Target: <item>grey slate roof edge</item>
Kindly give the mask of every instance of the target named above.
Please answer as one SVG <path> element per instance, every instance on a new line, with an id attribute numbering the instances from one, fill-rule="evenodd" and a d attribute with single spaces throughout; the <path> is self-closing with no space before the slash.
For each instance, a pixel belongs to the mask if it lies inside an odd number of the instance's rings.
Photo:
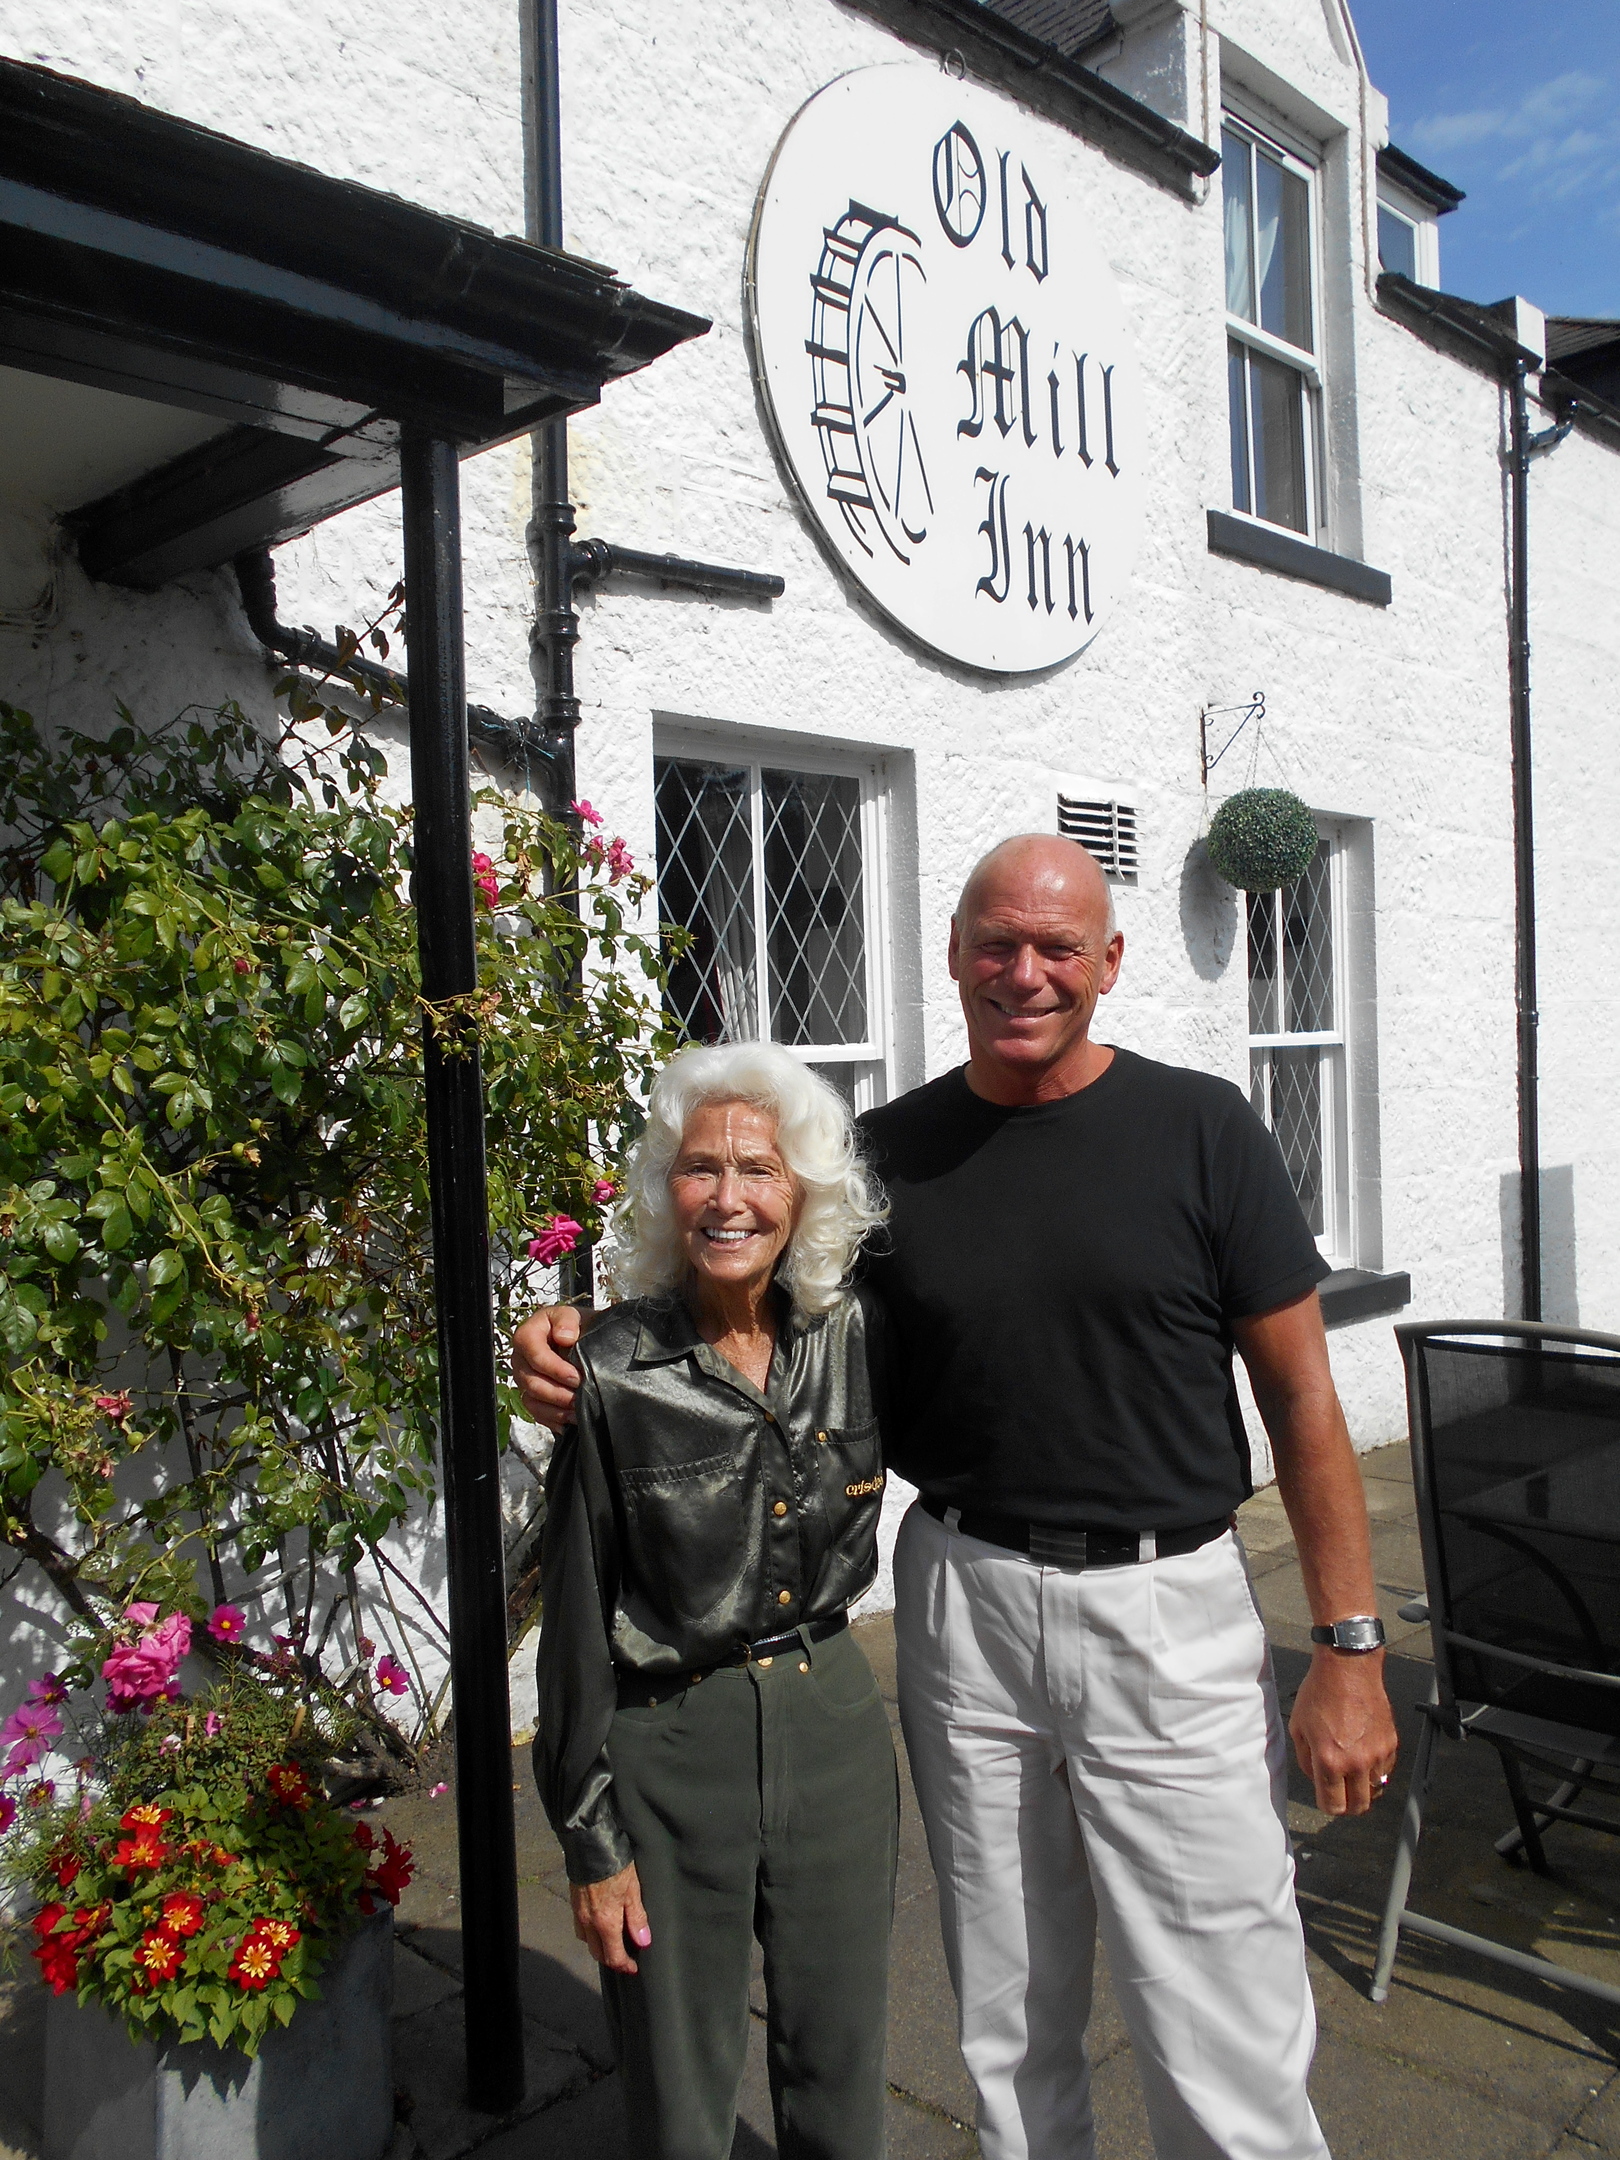
<path id="1" fill-rule="evenodd" d="M 982 0 L 991 11 L 1071 59 L 1118 30 L 1108 0 Z"/>
<path id="2" fill-rule="evenodd" d="M 1438 215 L 1446 215 L 1456 209 L 1466 198 L 1465 193 L 1390 143 L 1377 152 L 1376 162 L 1380 175 L 1421 201 Z"/>
<path id="3" fill-rule="evenodd" d="M 839 0 L 843 6 L 934 52 L 949 48 L 951 39 L 940 32 L 955 33 L 992 51 L 1028 76 L 1044 79 L 1094 122 L 1101 145 L 1129 152 L 1153 175 L 1186 197 L 1189 179 L 1209 176 L 1219 169 L 1219 152 L 1103 78 L 996 14 L 983 0 Z"/>

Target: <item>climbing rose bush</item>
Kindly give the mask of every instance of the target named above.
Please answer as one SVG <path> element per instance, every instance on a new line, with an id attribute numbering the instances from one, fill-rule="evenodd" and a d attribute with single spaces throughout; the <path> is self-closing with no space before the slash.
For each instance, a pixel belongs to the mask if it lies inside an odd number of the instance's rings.
<path id="1" fill-rule="evenodd" d="M 232 706 L 148 731 L 124 711 L 106 741 L 66 732 L 48 743 L 27 713 L 0 707 L 0 1034 L 0 1538 L 88 1642 L 114 1631 L 102 1673 L 112 1713 L 161 1711 L 185 1636 L 212 1653 L 260 1626 L 267 1597 L 286 1609 L 274 1651 L 312 1692 L 339 1682 L 374 1745 L 400 1754 L 437 1712 L 402 1619 L 443 1632 L 417 1580 L 386 1548 L 390 1534 L 433 1497 L 438 1406 L 410 808 L 384 796 L 381 758 L 340 712 L 290 681 L 295 719 L 272 741 Z M 658 1025 L 658 951 L 627 926 L 649 884 L 584 803 L 570 822 L 493 795 L 479 799 L 504 840 L 473 858 L 480 988 L 430 1016 L 451 1049 L 477 1044 L 484 1063 L 497 1325 L 503 1334 L 538 1300 L 540 1272 L 597 1233 L 650 1070 L 672 1045 Z M 393 1662 L 382 1679 L 359 1643 L 380 1609 Z M 502 1443 L 518 1404 L 502 1382 Z M 38 1721 L 6 1744 L 32 1747 Z"/>

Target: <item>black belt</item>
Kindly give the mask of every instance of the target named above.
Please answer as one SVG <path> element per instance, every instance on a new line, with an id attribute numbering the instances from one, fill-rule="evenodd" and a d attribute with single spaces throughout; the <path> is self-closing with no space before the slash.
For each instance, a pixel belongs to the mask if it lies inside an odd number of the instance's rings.
<path id="1" fill-rule="evenodd" d="M 821 1643 L 844 1631 L 850 1623 L 845 1612 L 739 1646 L 736 1654 L 701 1668 L 676 1675 L 656 1678 L 620 1674 L 618 1684 L 619 1708 L 654 1707 L 718 1671 L 744 1667 L 751 1663 L 769 1666 L 777 1655 L 787 1655 L 807 1637 L 811 1644 Z"/>
<path id="2" fill-rule="evenodd" d="M 1036 1563 L 1069 1571 L 1134 1564 L 1146 1559 L 1173 1557 L 1192 1552 L 1227 1531 L 1233 1523 L 1230 1515 L 1189 1527 L 1148 1534 L 1085 1526 L 1056 1527 L 990 1511 L 956 1510 L 943 1500 L 923 1493 L 919 1505 L 943 1524 L 949 1515 L 957 1518 L 946 1526 L 963 1535 L 1027 1555 Z"/>

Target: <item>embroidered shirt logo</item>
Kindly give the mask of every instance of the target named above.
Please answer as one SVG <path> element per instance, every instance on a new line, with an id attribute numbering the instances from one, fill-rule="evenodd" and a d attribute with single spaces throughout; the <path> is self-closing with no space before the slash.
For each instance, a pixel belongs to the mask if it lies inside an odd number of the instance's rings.
<path id="1" fill-rule="evenodd" d="M 853 1499 L 861 1498 L 880 1492 L 885 1485 L 885 1474 L 879 1472 L 877 1476 L 848 1484 L 845 1488 L 846 1497 Z"/>

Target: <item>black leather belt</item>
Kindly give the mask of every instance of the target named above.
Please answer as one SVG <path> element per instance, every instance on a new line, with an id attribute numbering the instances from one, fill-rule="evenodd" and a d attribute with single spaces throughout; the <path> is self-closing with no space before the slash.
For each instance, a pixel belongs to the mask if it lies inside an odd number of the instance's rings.
<path id="1" fill-rule="evenodd" d="M 718 1671 L 744 1667 L 751 1663 L 769 1666 L 777 1656 L 789 1655 L 807 1636 L 811 1644 L 821 1643 L 843 1632 L 849 1626 L 848 1613 L 842 1613 L 740 1646 L 736 1655 L 696 1670 L 657 1679 L 620 1674 L 618 1685 L 619 1708 L 655 1707 Z"/>
<path id="2" fill-rule="evenodd" d="M 1190 1553 L 1224 1533 L 1233 1524 L 1230 1516 L 1176 1530 L 1147 1533 L 1123 1532 L 1113 1528 L 1049 1526 L 992 1511 L 958 1510 L 943 1500 L 923 1493 L 919 1501 L 924 1510 L 955 1532 L 1026 1555 L 1036 1563 L 1069 1571 L 1125 1565 Z"/>

